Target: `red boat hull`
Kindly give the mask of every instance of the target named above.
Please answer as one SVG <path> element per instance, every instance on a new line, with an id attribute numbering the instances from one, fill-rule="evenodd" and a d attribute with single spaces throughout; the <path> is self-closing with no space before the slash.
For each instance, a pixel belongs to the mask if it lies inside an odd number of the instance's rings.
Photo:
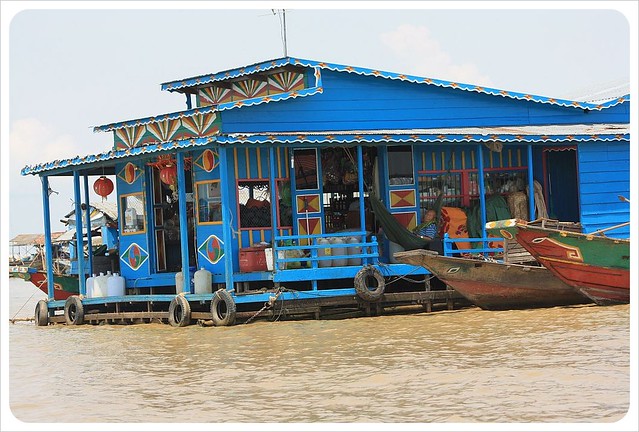
<path id="1" fill-rule="evenodd" d="M 630 270 L 625 268 L 601 266 L 588 264 L 584 258 L 583 251 L 572 245 L 564 244 L 557 239 L 544 239 L 548 234 L 533 228 L 519 229 L 517 233 L 517 241 L 533 255 L 537 260 L 565 283 L 575 288 L 599 305 L 605 305 L 623 303 L 630 303 Z M 599 253 L 606 253 L 605 249 Z"/>
<path id="2" fill-rule="evenodd" d="M 65 300 L 70 296 L 78 294 L 78 279 L 71 276 L 64 276 L 54 275 L 54 300 Z M 46 276 L 47 274 L 39 271 L 32 273 L 28 273 L 28 280 L 43 292 L 48 295 L 48 284 Z"/>

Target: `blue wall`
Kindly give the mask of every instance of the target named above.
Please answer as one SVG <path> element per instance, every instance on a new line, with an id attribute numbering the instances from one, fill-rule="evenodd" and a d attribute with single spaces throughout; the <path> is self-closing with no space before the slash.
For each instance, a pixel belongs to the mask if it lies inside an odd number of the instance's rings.
<path id="1" fill-rule="evenodd" d="M 630 221 L 630 204 L 618 200 L 618 194 L 630 199 L 630 148 L 628 142 L 597 142 L 593 143 L 581 144 L 578 148 L 578 160 L 581 218 L 581 222 L 584 227 L 584 232 L 591 232 Z M 629 226 L 605 233 L 608 237 L 628 238 L 630 234 Z"/>
<path id="2" fill-rule="evenodd" d="M 426 85 L 326 71 L 322 71 L 323 94 L 231 110 L 222 112 L 222 133 L 240 132 L 293 131 L 426 128 L 514 125 L 596 123 L 603 122 L 629 122 L 629 102 L 601 111 L 585 112 L 581 109 L 563 107 Z"/>

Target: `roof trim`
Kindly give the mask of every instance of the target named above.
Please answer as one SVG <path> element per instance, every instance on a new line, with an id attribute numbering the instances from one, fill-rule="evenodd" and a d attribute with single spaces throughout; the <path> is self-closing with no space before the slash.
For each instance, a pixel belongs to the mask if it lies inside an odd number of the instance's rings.
<path id="1" fill-rule="evenodd" d="M 129 127 L 136 127 L 146 125 L 157 121 L 170 120 L 181 118 L 188 118 L 200 114 L 204 114 L 212 112 L 219 112 L 235 108 L 246 106 L 251 106 L 271 102 L 275 102 L 293 98 L 310 96 L 323 92 L 321 76 L 319 68 L 314 68 L 315 85 L 301 90 L 285 92 L 276 94 L 235 101 L 177 112 L 130 120 L 93 127 L 94 132 L 106 132 Z"/>
<path id="2" fill-rule="evenodd" d="M 449 143 L 483 143 L 497 141 L 505 143 L 545 143 L 607 141 L 630 141 L 629 124 L 596 124 L 590 125 L 511 126 L 506 127 L 427 129 L 352 131 L 293 132 L 285 133 L 261 133 L 229 134 L 161 143 L 115 151 L 113 150 L 93 155 L 49 162 L 23 168 L 21 175 L 38 174 L 60 170 L 68 171 L 75 167 L 89 166 L 128 157 L 140 156 L 158 152 L 168 152 L 205 146 L 214 142 L 220 145 L 301 144 L 319 145 L 324 144 L 349 144 L 390 142 Z"/>
<path id="3" fill-rule="evenodd" d="M 424 77 L 358 67 L 290 57 L 285 57 L 212 74 L 202 75 L 190 78 L 168 82 L 161 84 L 161 90 L 177 91 L 196 86 L 241 77 L 287 65 L 291 65 L 324 69 L 340 72 L 353 73 L 364 76 L 371 76 L 455 89 L 509 98 L 519 100 L 526 100 L 541 103 L 574 108 L 594 110 L 606 109 L 629 100 L 630 94 L 601 103 L 594 103 L 549 97 L 486 87 L 475 85 Z"/>

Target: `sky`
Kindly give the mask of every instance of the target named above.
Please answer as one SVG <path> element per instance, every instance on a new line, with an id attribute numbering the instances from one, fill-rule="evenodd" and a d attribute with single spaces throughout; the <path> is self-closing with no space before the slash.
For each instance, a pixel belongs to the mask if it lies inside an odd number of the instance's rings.
<path id="1" fill-rule="evenodd" d="M 2 253 L 6 256 L 9 239 L 20 233 L 43 233 L 41 187 L 38 177 L 19 175 L 24 165 L 105 151 L 113 145 L 111 133 L 93 133 L 93 126 L 182 110 L 186 108 L 183 96 L 160 91 L 160 83 L 243 66 L 283 56 L 280 19 L 269 7 L 286 7 L 288 52 L 290 56 L 469 83 L 553 97 L 577 97 L 596 89 L 630 81 L 635 98 L 637 78 L 637 2 L 478 2 L 474 3 L 356 2 L 273 3 L 269 2 L 99 2 L 1 2 L 1 161 Z M 64 230 L 58 220 L 72 210 L 72 179 L 68 177 L 51 179 L 51 187 L 60 193 L 51 195 L 52 230 Z M 91 201 L 101 199 L 92 193 Z M 632 103 L 636 113 L 636 97 Z"/>
<path id="2" fill-rule="evenodd" d="M 112 146 L 112 133 L 93 133 L 93 126 L 186 109 L 183 96 L 159 90 L 163 82 L 229 69 L 284 56 L 279 15 L 259 4 L 247 9 L 175 9 L 167 10 L 81 9 L 81 2 L 71 2 L 72 9 L 55 9 L 56 2 L 46 2 L 47 9 L 25 9 L 12 16 L 8 30 L 3 24 L 3 43 L 8 32 L 8 54 L 3 47 L 3 59 L 8 59 L 9 113 L 3 112 L 3 133 L 8 125 L 8 139 L 3 139 L 3 159 L 9 149 L 9 238 L 18 234 L 43 232 L 41 187 L 38 177 L 19 175 L 25 165 L 105 151 Z M 383 10 L 362 9 L 371 2 L 355 2 L 356 9 L 333 9 L 334 2 L 312 9 L 289 8 L 286 13 L 288 55 L 296 57 L 444 79 L 556 97 L 577 96 L 593 88 L 630 81 L 630 24 L 620 10 L 449 10 L 425 9 L 421 2 L 410 3 L 411 9 L 396 9 L 393 2 Z M 58 220 L 73 209 L 72 178 L 50 178 L 55 194 L 51 195 L 52 231 L 65 229 Z M 195 2 L 195 7 L 206 7 L 207 2 Z M 153 7 L 155 3 L 141 2 L 142 7 Z M 101 199 L 91 191 L 91 201 Z M 109 7 L 120 7 L 123 3 L 115 3 Z"/>

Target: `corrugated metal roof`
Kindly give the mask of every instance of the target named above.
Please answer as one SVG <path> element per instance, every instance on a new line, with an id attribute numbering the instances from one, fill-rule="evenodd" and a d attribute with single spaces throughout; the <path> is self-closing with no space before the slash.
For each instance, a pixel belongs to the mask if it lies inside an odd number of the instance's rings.
<path id="1" fill-rule="evenodd" d="M 35 174 L 64 169 L 80 166 L 89 166 L 94 163 L 101 163 L 126 157 L 191 148 L 200 147 L 215 143 L 222 145 L 251 144 L 293 144 L 300 143 L 321 145 L 398 142 L 441 143 L 481 143 L 495 141 L 506 143 L 544 143 L 606 141 L 629 141 L 630 126 L 626 124 L 596 124 L 590 125 L 574 124 L 568 125 L 488 127 L 478 128 L 453 128 L 389 130 L 339 131 L 271 133 L 230 134 L 198 139 L 190 139 L 102 153 L 96 155 L 51 162 L 25 167 L 22 171 L 22 175 Z"/>
<path id="2" fill-rule="evenodd" d="M 162 90 L 177 91 L 197 86 L 236 78 L 290 65 L 322 69 L 341 72 L 352 73 L 365 76 L 370 76 L 449 88 L 510 98 L 575 108 L 595 110 L 600 110 L 628 101 L 629 95 L 605 102 L 599 103 L 594 103 L 549 97 L 505 90 L 426 77 L 403 74 L 372 69 L 290 57 L 285 57 L 225 71 L 168 82 L 161 84 Z"/>

